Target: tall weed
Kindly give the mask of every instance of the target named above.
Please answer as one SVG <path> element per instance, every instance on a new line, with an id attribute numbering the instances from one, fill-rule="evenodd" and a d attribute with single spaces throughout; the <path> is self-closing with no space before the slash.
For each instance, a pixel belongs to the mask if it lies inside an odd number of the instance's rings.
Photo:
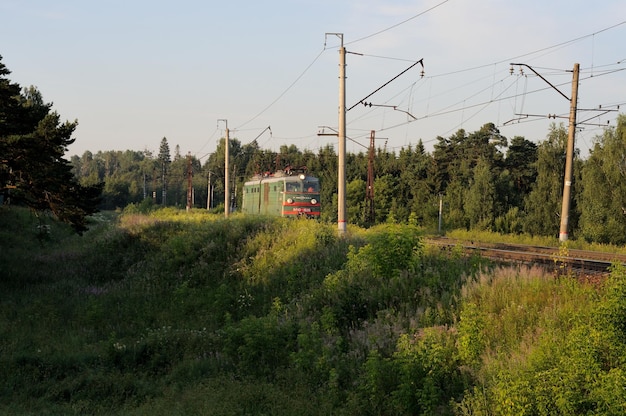
<path id="1" fill-rule="evenodd" d="M 162 414 L 453 414 L 464 414 L 602 412 L 618 414 L 623 398 L 623 292 L 618 270 L 605 291 L 530 269 L 497 269 L 479 256 L 468 257 L 459 249 L 447 250 L 425 244 L 419 228 L 400 224 L 386 224 L 365 230 L 352 226 L 348 235 L 339 237 L 333 225 L 321 222 L 233 215 L 229 218 L 201 211 L 163 210 L 132 212 L 98 223 L 81 238 L 68 236 L 41 244 L 36 238 L 23 243 L 13 235 L 10 251 L 0 253 L 0 258 L 12 264 L 10 278 L 0 279 L 0 365 L 7 372 L 0 384 L 0 413 L 17 414 L 157 415 Z"/>
<path id="2" fill-rule="evenodd" d="M 612 298 L 611 282 L 607 288 L 607 300 L 602 300 L 594 287 L 580 283 L 571 278 L 556 278 L 546 273 L 534 273 L 530 270 L 511 271 L 484 278 L 466 287 L 458 339 L 471 341 L 460 344 L 462 352 L 472 345 L 476 346 L 472 373 L 479 387 L 469 390 L 457 407 L 458 415 L 492 414 L 550 415 L 555 414 L 619 414 L 625 409 L 617 403 L 624 398 L 623 388 L 609 391 L 617 382 L 624 386 L 622 348 L 614 337 L 621 330 L 604 319 L 613 316 L 621 316 L 621 311 L 612 316 L 611 299 L 621 298 L 621 294 Z M 617 276 L 609 281 L 620 281 Z"/>

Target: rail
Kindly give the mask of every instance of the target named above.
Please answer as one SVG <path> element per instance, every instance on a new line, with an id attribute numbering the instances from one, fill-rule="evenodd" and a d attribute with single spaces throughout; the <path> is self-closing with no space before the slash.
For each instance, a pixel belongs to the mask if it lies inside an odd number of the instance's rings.
<path id="1" fill-rule="evenodd" d="M 505 243 L 487 243 L 457 240 L 444 237 L 428 238 L 429 243 L 439 246 L 451 248 L 460 246 L 466 254 L 476 254 L 495 261 L 512 262 L 539 265 L 553 270 L 557 268 L 565 269 L 579 273 L 589 274 L 608 273 L 612 265 L 619 263 L 626 266 L 626 255 L 621 254 L 575 249 L 563 250 L 557 247 L 536 246 Z"/>

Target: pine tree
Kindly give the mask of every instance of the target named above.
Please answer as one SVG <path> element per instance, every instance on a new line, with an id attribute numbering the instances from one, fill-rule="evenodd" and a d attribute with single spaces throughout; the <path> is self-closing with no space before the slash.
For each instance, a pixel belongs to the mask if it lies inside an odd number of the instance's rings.
<path id="1" fill-rule="evenodd" d="M 166 180 L 169 164 L 171 163 L 171 159 L 170 150 L 166 137 L 163 137 L 161 141 L 159 150 L 158 159 L 161 165 L 162 181 L 162 205 L 165 206 L 167 201 L 167 180 Z"/>
<path id="2" fill-rule="evenodd" d="M 102 183 L 84 187 L 75 179 L 70 162 L 63 158 L 68 146 L 74 142 L 72 135 L 77 125 L 77 121 L 61 123 L 59 114 L 50 111 L 51 105 L 45 104 L 41 95 L 33 86 L 20 93 L 20 86 L 12 83 L 5 77 L 11 72 L 2 64 L 0 56 L 0 189 L 3 195 L 4 202 L 25 205 L 39 212 L 52 212 L 56 217 L 72 226 L 79 234 L 86 230 L 86 217 L 96 212 L 102 189 Z"/>

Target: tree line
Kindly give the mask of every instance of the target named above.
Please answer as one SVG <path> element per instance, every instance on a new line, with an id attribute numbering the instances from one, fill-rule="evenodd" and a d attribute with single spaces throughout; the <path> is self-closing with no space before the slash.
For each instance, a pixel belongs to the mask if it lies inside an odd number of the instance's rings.
<path id="1" fill-rule="evenodd" d="M 433 152 L 426 152 L 423 143 L 401 148 L 398 152 L 378 147 L 373 158 L 373 201 L 366 196 L 369 158 L 368 151 L 346 154 L 346 181 L 347 215 L 349 223 L 365 227 L 389 221 L 407 222 L 411 218 L 429 229 L 437 229 L 441 207 L 443 229 L 474 229 L 505 233 L 526 233 L 534 235 L 558 236 L 568 130 L 561 124 L 552 124 L 545 139 L 537 144 L 520 136 L 507 140 L 491 122 L 473 133 L 461 129 L 449 137 L 437 137 Z M 149 151 L 123 151 L 89 152 L 70 158 L 74 173 L 82 185 L 89 186 L 104 182 L 102 209 L 113 209 L 141 203 L 183 207 L 187 204 L 188 171 L 191 165 L 194 207 L 224 210 L 224 169 L 225 139 L 221 139 L 215 151 L 204 162 L 191 155 L 181 155 L 179 145 L 171 158 L 168 140 L 163 137 L 157 155 Z M 608 128 L 596 138 L 588 159 L 575 154 L 569 234 L 573 237 L 600 243 L 622 244 L 626 242 L 626 183 L 622 180 L 626 174 L 626 116 L 620 114 L 616 127 Z M 256 142 L 243 144 L 235 137 L 229 143 L 232 208 L 240 207 L 242 184 L 256 173 L 273 172 L 286 166 L 306 166 L 310 174 L 319 177 L 322 185 L 321 201 L 323 206 L 322 220 L 337 221 L 337 154 L 331 144 L 314 151 L 283 145 L 278 152 L 260 148 Z"/>
<path id="2" fill-rule="evenodd" d="M 346 154 L 346 177 L 347 219 L 352 224 L 367 226 L 390 221 L 406 222 L 410 219 L 429 229 L 437 229 L 440 219 L 444 230 L 462 228 L 537 235 L 556 236 L 559 229 L 567 137 L 563 124 L 551 124 L 545 140 L 536 143 L 519 136 L 508 139 L 490 122 L 473 132 L 460 130 L 448 137 L 437 137 L 432 152 L 426 152 L 422 142 L 402 148 L 398 151 L 381 148 L 373 149 L 373 158 L 366 152 Z M 66 161 L 64 157 L 78 122 L 63 122 L 35 87 L 23 88 L 6 78 L 10 72 L 2 63 L 0 58 L 0 201 L 28 205 L 37 212 L 49 211 L 81 232 L 87 228 L 85 218 L 97 210 L 123 208 L 130 204 L 184 207 L 188 204 L 189 178 L 191 173 L 191 203 L 193 207 L 223 210 L 225 193 L 224 172 L 225 138 L 221 139 L 216 149 L 204 162 L 191 154 L 183 155 L 177 145 L 172 156 L 167 138 L 162 137 L 157 154 L 147 150 L 85 152 Z M 619 115 L 615 127 L 606 128 L 595 140 L 586 160 L 575 154 L 569 225 L 570 236 L 600 243 L 625 244 L 626 238 L 626 115 Z M 244 145 L 235 138 L 229 140 L 231 207 L 235 210 L 240 206 L 242 183 L 256 173 L 276 171 L 287 166 L 306 166 L 311 174 L 321 179 L 322 220 L 337 221 L 337 155 L 332 144 L 321 147 L 316 152 L 283 145 L 278 152 L 261 148 L 256 141 Z M 373 198 L 368 198 L 368 165 L 373 160 Z"/>

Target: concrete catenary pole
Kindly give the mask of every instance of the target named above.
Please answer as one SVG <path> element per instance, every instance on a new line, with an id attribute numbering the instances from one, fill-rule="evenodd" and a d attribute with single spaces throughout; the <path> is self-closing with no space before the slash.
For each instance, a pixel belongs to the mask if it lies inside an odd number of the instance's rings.
<path id="1" fill-rule="evenodd" d="M 439 197 L 439 205 L 438 224 L 438 234 L 441 234 L 442 232 L 442 224 L 443 204 L 443 196 L 440 192 Z"/>
<path id="2" fill-rule="evenodd" d="M 192 157 L 190 152 L 188 152 L 187 159 L 187 198 L 186 211 L 189 212 L 193 204 L 193 189 L 192 179 L 193 175 L 192 164 Z"/>
<path id="3" fill-rule="evenodd" d="M 229 130 L 226 126 L 225 135 L 225 178 L 224 182 L 225 192 L 225 218 L 228 218 L 230 210 L 230 194 L 229 161 Z"/>
<path id="4" fill-rule="evenodd" d="M 339 71 L 339 100 L 338 151 L 338 231 L 340 236 L 344 236 L 346 232 L 346 168 L 345 163 L 346 157 L 346 105 L 345 82 L 346 51 L 343 42 L 343 34 L 338 34 L 341 40 L 341 46 L 339 52 L 340 56 Z"/>
<path id="5" fill-rule="evenodd" d="M 575 63 L 573 70 L 572 93 L 570 101 L 570 109 L 568 135 L 565 170 L 564 181 L 562 207 L 560 225 L 559 239 L 562 243 L 568 240 L 568 229 L 572 179 L 573 165 L 573 160 L 575 141 L 576 120 L 579 77 L 579 64 Z"/>
<path id="6" fill-rule="evenodd" d="M 208 174 L 207 196 L 207 210 L 210 210 L 211 208 L 211 194 L 212 190 L 211 177 L 211 171 L 209 171 Z"/>
<path id="7" fill-rule="evenodd" d="M 371 129 L 370 136 L 370 143 L 368 151 L 368 171 L 367 176 L 366 199 L 366 205 L 367 203 L 366 212 L 366 222 L 370 224 L 375 224 L 374 188 L 374 167 L 375 149 L 374 145 L 375 135 L 375 131 Z"/>

